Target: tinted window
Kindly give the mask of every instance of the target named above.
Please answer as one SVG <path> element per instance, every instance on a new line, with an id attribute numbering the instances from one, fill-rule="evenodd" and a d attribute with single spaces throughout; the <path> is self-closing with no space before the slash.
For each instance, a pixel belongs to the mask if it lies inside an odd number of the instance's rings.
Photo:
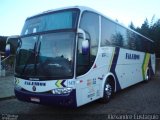
<path id="1" fill-rule="evenodd" d="M 84 12 L 82 16 L 81 21 L 80 28 L 82 28 L 86 33 L 86 35 L 87 33 L 89 37 L 90 36 L 91 52 L 90 51 L 93 60 L 92 60 L 93 62 L 95 58 L 97 53 L 98 48 L 99 32 L 99 16 L 97 14 L 90 12 Z"/>
<path id="2" fill-rule="evenodd" d="M 67 77 L 71 78 L 73 74 L 73 65 L 74 43 L 75 33 L 71 32 L 59 32 L 61 33 L 56 33 L 42 34 L 38 36 L 34 36 L 26 37 L 22 38 L 22 45 L 19 49 L 19 51 L 16 57 L 16 62 L 15 73 L 16 75 L 25 77 L 26 76 L 31 77 L 35 77 L 43 79 L 48 79 L 63 78 L 63 79 Z"/>
<path id="3" fill-rule="evenodd" d="M 99 35 L 99 15 L 91 12 L 86 11 L 86 12 L 83 13 L 82 16 L 80 24 L 80 28 L 84 30 L 87 38 L 89 40 L 90 46 L 90 51 L 89 55 L 87 54 L 88 55 L 83 55 L 81 49 L 82 40 L 80 37 L 78 40 L 77 61 L 77 75 L 81 75 L 84 74 L 90 69 L 94 62 L 97 54 L 98 49 Z"/>
<path id="4" fill-rule="evenodd" d="M 116 29 L 116 33 L 114 37 L 114 38 L 116 42 L 116 46 L 124 47 L 125 48 L 129 48 L 128 44 L 127 31 L 124 27 L 120 26 L 117 25 Z"/>
<path id="5" fill-rule="evenodd" d="M 24 35 L 40 32 L 52 30 L 67 29 L 72 29 L 76 28 L 77 24 L 77 23 L 79 12 L 78 10 L 68 10 L 64 11 L 60 11 L 48 14 L 45 14 L 41 15 L 31 18 L 27 19 L 24 26 L 22 31 L 22 35 Z"/>
<path id="6" fill-rule="evenodd" d="M 111 45 L 115 45 L 116 43 L 115 37 L 114 37 L 116 34 L 116 26 L 114 22 L 113 24 L 113 22 L 109 20 L 104 18 L 103 16 L 102 19 L 102 23 L 101 21 L 102 27 L 101 25 L 102 30 L 101 34 L 102 32 L 101 36 L 102 35 L 101 37 L 102 41 L 101 42 L 101 46 Z"/>
<path id="7" fill-rule="evenodd" d="M 122 26 L 111 21 L 106 18 L 102 17 L 101 26 L 101 42 L 101 46 L 116 46 L 128 49 L 130 49 L 145 52 L 153 53 L 154 52 L 153 43 L 140 35 L 130 30 L 129 30 Z"/>
<path id="8" fill-rule="evenodd" d="M 142 45 L 142 41 L 140 36 L 135 33 L 133 33 L 135 37 L 134 37 L 136 41 L 136 50 L 141 51 L 143 51 Z"/>
<path id="9" fill-rule="evenodd" d="M 128 46 L 129 49 L 137 50 L 137 46 L 139 42 L 139 39 L 136 44 L 136 34 L 134 32 L 127 30 L 127 34 Z"/>

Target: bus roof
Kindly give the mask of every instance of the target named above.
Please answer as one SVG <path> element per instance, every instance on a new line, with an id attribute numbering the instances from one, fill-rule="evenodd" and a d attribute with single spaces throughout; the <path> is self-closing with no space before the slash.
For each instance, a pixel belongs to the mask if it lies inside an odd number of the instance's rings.
<path id="1" fill-rule="evenodd" d="M 154 42 L 154 41 L 137 32 L 132 29 L 125 26 L 114 20 L 99 12 L 89 7 L 83 6 L 72 6 L 68 7 L 63 7 L 55 9 L 45 11 L 35 15 L 29 17 L 26 19 L 30 19 L 30 18 L 45 14 L 50 13 L 55 11 L 64 10 L 77 8 L 78 9 L 82 12 L 85 11 L 89 11 L 94 12 L 108 19 L 116 24 L 117 24 L 129 30 L 130 31 L 131 31 L 139 35 L 152 42 Z"/>
<path id="2" fill-rule="evenodd" d="M 88 7 L 82 6 L 70 6 L 68 7 L 63 7 L 55 9 L 48 10 L 34 15 L 27 18 L 27 19 L 41 15 L 49 13 L 56 11 L 63 10 L 72 9 L 76 8 L 80 10 L 81 11 L 86 11 L 84 10 L 92 11 L 97 13 L 98 12 L 93 9 Z"/>

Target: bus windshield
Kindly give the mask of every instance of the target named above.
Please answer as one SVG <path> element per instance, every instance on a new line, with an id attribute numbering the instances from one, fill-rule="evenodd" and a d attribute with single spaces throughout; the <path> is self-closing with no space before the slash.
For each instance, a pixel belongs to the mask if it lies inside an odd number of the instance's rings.
<path id="1" fill-rule="evenodd" d="M 41 32 L 53 30 L 68 29 L 74 29 L 76 28 L 78 19 L 79 11 L 78 9 L 71 9 L 69 10 L 65 10 L 64 12 L 64 10 L 48 13 L 47 13 L 40 15 L 35 16 L 27 19 L 25 23 L 21 34 L 22 36 L 25 35 Z"/>
<path id="2" fill-rule="evenodd" d="M 52 33 L 37 35 L 35 35 L 27 37 L 20 39 L 22 40 L 22 44 L 17 54 L 16 59 L 15 75 L 22 77 L 41 78 L 48 79 L 48 78 L 52 79 L 57 78 L 61 78 L 72 77 L 73 75 L 73 57 L 74 51 L 73 53 L 74 47 L 74 43 L 75 33 L 73 32 L 61 32 L 59 33 Z"/>
<path id="3" fill-rule="evenodd" d="M 74 51 L 75 37 L 76 33 L 75 31 L 77 26 L 79 15 L 79 9 L 67 9 L 65 10 L 56 11 L 52 12 L 48 12 L 31 17 L 27 19 L 21 33 L 21 44 L 18 49 L 16 54 L 15 75 L 19 77 L 28 79 L 29 78 L 36 78 L 46 80 L 61 79 L 65 79 L 73 77 L 73 68 L 74 60 L 73 58 L 74 54 L 73 49 Z"/>

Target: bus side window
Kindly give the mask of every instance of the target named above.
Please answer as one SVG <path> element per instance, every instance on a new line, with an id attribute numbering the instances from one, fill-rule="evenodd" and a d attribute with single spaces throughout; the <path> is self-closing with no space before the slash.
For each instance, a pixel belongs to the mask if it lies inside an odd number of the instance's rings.
<path id="1" fill-rule="evenodd" d="M 79 54 L 80 50 L 79 51 L 80 46 L 78 46 L 78 52 L 77 56 L 77 75 L 81 75 L 84 74 L 89 71 L 89 70 L 92 66 L 95 60 L 97 53 L 98 49 L 99 33 L 99 15 L 88 11 L 85 11 L 82 15 L 81 21 L 80 24 L 80 28 L 85 31 L 86 35 L 86 39 L 89 40 L 90 46 L 90 52 L 87 57 L 87 55 L 85 55 Z M 81 45 L 81 43 L 80 44 L 79 42 L 82 42 L 81 41 L 80 37 L 78 40 L 78 44 L 79 45 Z M 82 70 L 79 69 L 83 69 L 83 73 Z M 82 60 L 78 60 L 78 59 L 80 59 Z"/>
<path id="2" fill-rule="evenodd" d="M 116 33 L 116 24 L 107 19 L 103 17 L 102 18 L 101 23 L 102 21 L 101 30 L 102 28 L 101 32 L 102 30 L 101 39 L 102 39 L 101 42 L 101 46 L 116 46 L 115 42 L 116 44 L 115 39 L 113 39 Z"/>
<path id="3" fill-rule="evenodd" d="M 128 44 L 129 41 L 127 37 L 128 35 L 127 36 L 127 31 L 124 27 L 116 25 L 116 35 L 114 37 L 116 42 L 116 46 L 123 47 L 124 48 L 128 48 L 129 47 Z"/>

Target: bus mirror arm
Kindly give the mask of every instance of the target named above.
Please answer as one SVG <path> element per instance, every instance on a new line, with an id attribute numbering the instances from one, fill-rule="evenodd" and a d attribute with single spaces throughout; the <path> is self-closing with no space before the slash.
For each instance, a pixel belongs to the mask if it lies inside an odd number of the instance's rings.
<path id="1" fill-rule="evenodd" d="M 83 39 L 81 44 L 82 48 L 81 47 L 82 51 L 83 56 L 84 55 L 88 55 L 89 53 L 89 40 L 86 39 L 86 32 L 85 34 L 84 30 L 80 29 L 78 29 L 78 34 L 82 34 L 83 35 L 82 39 Z"/>
<path id="2" fill-rule="evenodd" d="M 78 34 L 82 34 L 83 35 L 83 39 L 86 40 L 86 35 L 84 31 L 85 30 L 83 30 L 79 28 L 78 30 Z"/>
<path id="3" fill-rule="evenodd" d="M 17 46 L 18 48 L 21 47 L 22 43 L 21 37 L 19 37 L 18 40 Z"/>
<path id="4" fill-rule="evenodd" d="M 5 51 L 7 56 L 9 56 L 11 51 L 11 43 L 14 41 L 11 39 L 17 39 L 16 45 L 17 44 L 16 46 L 17 48 L 21 46 L 22 42 L 20 36 L 18 35 L 14 35 L 16 36 L 9 36 L 6 41 Z"/>

